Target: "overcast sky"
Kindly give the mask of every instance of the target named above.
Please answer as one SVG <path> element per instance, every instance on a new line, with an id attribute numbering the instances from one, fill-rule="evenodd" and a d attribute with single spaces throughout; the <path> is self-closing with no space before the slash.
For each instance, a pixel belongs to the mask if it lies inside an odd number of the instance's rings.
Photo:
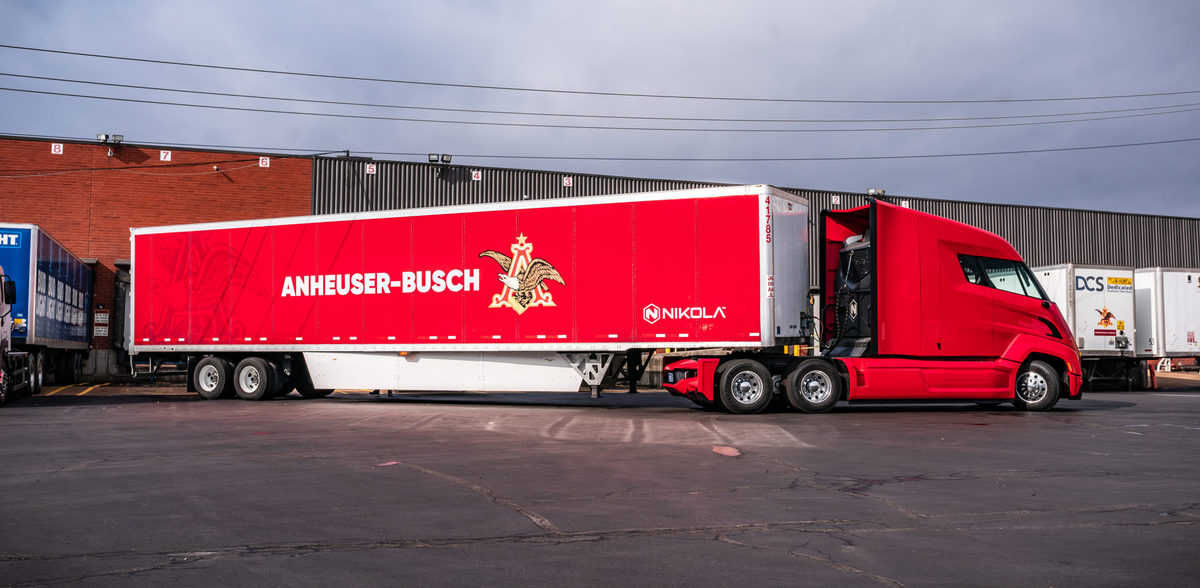
<path id="1" fill-rule="evenodd" d="M 1 2 L 0 43 L 108 54 L 297 71 L 476 84 L 624 92 L 792 98 L 903 99 L 1038 98 L 1200 90 L 1200 2 L 1039 2 L 1026 2 L 469 2 Z M 814 133 L 716 133 L 517 128 L 340 119 L 119 103 L 0 92 L 0 132 L 92 137 L 98 132 L 122 132 L 128 141 L 476 154 L 724 157 L 896 155 L 973 152 L 1124 143 L 1200 137 L 1200 112 L 1049 125 L 922 131 Z M 459 163 L 857 191 L 880 186 L 895 194 L 1192 216 L 1200 216 L 1200 142 L 1117 149 L 1002 156 L 866 161 L 682 163 L 678 162 L 502 161 L 456 158 Z M 984 104 L 824 104 L 709 101 L 587 96 L 370 83 L 152 65 L 0 49 L 0 71 L 110 82 L 360 102 L 569 113 L 753 118 L 862 119 L 1044 114 L 1200 103 L 1200 93 L 1130 99 Z M 392 116 L 636 126 L 719 126 L 713 123 L 544 118 L 374 109 L 173 94 L 0 77 L 0 86 L 214 104 Z M 746 123 L 755 128 L 881 127 L 889 125 Z M 987 123 L 897 123 L 890 126 Z"/>

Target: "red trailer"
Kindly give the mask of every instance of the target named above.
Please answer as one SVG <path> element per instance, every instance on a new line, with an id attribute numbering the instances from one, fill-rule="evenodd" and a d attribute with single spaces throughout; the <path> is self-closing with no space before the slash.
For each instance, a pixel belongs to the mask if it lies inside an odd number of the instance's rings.
<path id="1" fill-rule="evenodd" d="M 1016 251 L 1004 238 L 968 225 L 876 200 L 864 207 L 821 213 L 820 236 L 814 246 L 821 248 L 822 356 L 783 363 L 769 357 L 702 356 L 672 363 L 666 369 L 667 388 L 700 402 L 718 404 L 735 411 L 767 405 L 752 392 L 773 377 L 780 378 L 792 406 L 810 412 L 828 411 L 837 401 L 970 401 L 987 403 L 1012 402 L 1022 409 L 1043 410 L 1052 407 L 1061 396 L 1079 399 L 1081 382 L 1080 358 L 1068 325 Z"/>
<path id="2" fill-rule="evenodd" d="M 334 388 L 406 390 L 578 390 L 583 382 L 595 388 L 623 366 L 633 382 L 655 348 L 719 348 L 761 350 L 804 341 L 808 284 L 808 205 L 803 198 L 763 185 L 667 192 L 133 229 L 132 353 L 188 355 L 190 382 L 201 395 L 212 398 L 230 391 L 250 400 L 296 389 L 307 395 L 322 395 Z"/>

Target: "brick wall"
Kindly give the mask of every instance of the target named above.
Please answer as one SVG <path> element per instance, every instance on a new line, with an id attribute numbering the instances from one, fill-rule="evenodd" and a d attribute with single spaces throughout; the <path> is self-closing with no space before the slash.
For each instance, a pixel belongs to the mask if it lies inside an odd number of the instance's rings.
<path id="1" fill-rule="evenodd" d="M 52 154 L 52 141 L 0 138 L 0 176 L 29 175 L 33 177 L 0 177 L 0 222 L 37 223 L 80 258 L 97 258 L 93 307 L 114 308 L 115 260 L 130 258 L 129 228 L 135 227 L 299 215 L 311 213 L 312 160 L 272 156 L 268 168 L 259 167 L 256 154 L 171 149 L 171 162 L 161 161 L 159 148 L 114 147 L 112 157 L 107 146 L 87 143 L 63 143 L 62 155 Z M 93 339 L 94 349 L 111 348 L 107 337 Z M 86 169 L 122 168 L 48 175 L 55 171 Z"/>

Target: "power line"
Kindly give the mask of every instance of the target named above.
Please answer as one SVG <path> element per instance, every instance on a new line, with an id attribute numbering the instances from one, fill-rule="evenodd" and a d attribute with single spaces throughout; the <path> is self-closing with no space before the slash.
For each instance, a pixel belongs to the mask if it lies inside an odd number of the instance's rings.
<path id="1" fill-rule="evenodd" d="M 505 159 L 617 161 L 701 162 L 765 162 L 820 161 L 877 160 L 964 157 L 1007 155 L 1108 149 L 1180 143 L 1200 141 L 1200 137 L 1103 145 L 979 152 L 928 154 L 861 156 L 773 157 L 721 158 L 647 157 L 599 156 L 543 156 L 509 155 L 455 154 L 455 157 Z M 366 154 L 389 154 L 385 152 L 360 151 Z"/>
<path id="2" fill-rule="evenodd" d="M 8 169 L 0 170 L 0 178 L 16 178 L 39 177 L 91 172 L 117 171 L 145 175 L 171 176 L 200 175 L 228 172 L 258 165 L 258 157 L 252 158 L 224 159 L 194 162 L 143 164 L 60 169 Z M 230 163 L 247 163 L 247 165 L 226 169 L 215 169 L 210 171 L 196 172 L 164 173 L 140 172 L 135 170 L 174 169 L 224 164 Z M 289 158 L 306 157 L 337 152 L 327 150 L 322 152 L 302 156 L 296 155 L 275 156 L 279 158 Z M 87 140 L 82 138 L 68 137 L 51 137 L 68 140 Z M 13 136 L 34 136 L 28 135 L 14 134 Z M 109 147 L 119 148 L 120 144 Z"/>
<path id="3" fill-rule="evenodd" d="M 851 128 L 808 128 L 804 129 L 750 128 L 651 127 L 561 124 L 455 120 L 451 119 L 429 119 L 359 114 L 329 113 L 248 107 L 227 106 L 95 95 L 16 88 L 0 87 L 2 91 L 80 98 L 85 99 L 234 111 L 350 119 L 377 120 L 423 123 L 507 127 L 620 131 L 630 131 L 724 133 L 809 133 L 896 132 L 970 129 L 1050 125 L 1166 115 L 1200 110 L 1200 107 L 1143 113 L 1079 118 L 1060 120 L 968 125 L 955 125 L 903 127 Z"/>
<path id="4" fill-rule="evenodd" d="M 837 99 L 716 96 L 561 89 L 464 83 L 438 82 L 318 73 L 185 62 L 181 61 L 132 57 L 52 49 L 6 44 L 0 44 L 0 48 L 104 59 L 187 67 L 331 79 L 426 86 L 575 95 L 725 101 L 794 103 L 900 104 L 998 103 L 1074 101 L 1132 98 L 1194 94 L 1200 94 L 1200 90 L 1166 91 L 1087 96 L 1022 98 L 950 99 Z"/>
<path id="5" fill-rule="evenodd" d="M 875 123 L 942 122 L 984 120 L 1004 120 L 1038 118 L 1047 118 L 1147 111 L 1200 106 L 1200 102 L 1167 105 L 1040 114 L 948 117 L 827 119 L 698 117 L 637 115 L 589 114 L 530 111 L 520 111 L 386 104 L 248 94 L 155 86 L 86 80 L 5 72 L 0 72 L 0 76 L 110 87 L 238 98 L 377 108 L 466 113 L 550 117 L 697 122 L 765 123 Z"/>
<path id="6" fill-rule="evenodd" d="M 845 156 L 780 156 L 758 157 L 681 157 L 525 155 L 497 154 L 454 154 L 455 157 L 464 158 L 517 160 L 611 161 L 696 162 L 769 162 L 919 159 L 1011 155 L 1112 149 L 1195 142 L 1200 141 L 1200 137 L 1183 138 L 1112 144 L 972 152 L 921 154 Z M 151 146 L 200 147 L 270 152 L 291 151 L 311 151 L 304 157 L 333 153 L 350 152 L 367 155 L 378 155 L 424 157 L 426 153 L 416 152 L 317 149 L 305 148 L 257 147 L 209 144 L 188 144 L 169 142 L 150 141 L 137 144 Z M 89 139 L 74 137 L 53 137 L 15 133 L 1 133 L 2 135 L 84 141 Z"/>

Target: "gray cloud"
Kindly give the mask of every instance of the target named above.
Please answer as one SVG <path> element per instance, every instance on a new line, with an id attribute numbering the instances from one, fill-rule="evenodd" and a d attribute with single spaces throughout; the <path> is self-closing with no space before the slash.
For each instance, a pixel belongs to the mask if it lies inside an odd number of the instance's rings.
<path id="1" fill-rule="evenodd" d="M 649 2 L 243 3 L 13 3 L 4 5 L 0 33 L 8 43 L 215 63 L 412 79 L 641 92 L 847 98 L 895 98 L 1067 96 L 1200 88 L 1200 61 L 1193 46 L 1200 9 L 1194 2 L 1127 3 L 1057 2 L 751 3 Z M 1033 127 L 880 133 L 739 135 L 468 127 L 221 112 L 0 93 L 0 131 L 88 136 L 109 129 L 139 140 L 425 152 L 599 155 L 759 156 L 942 153 L 1130 142 L 1200 135 L 1200 113 Z M 926 160 L 775 163 L 516 162 L 499 164 L 589 172 L 853 190 L 882 186 L 895 193 L 962 199 L 1200 216 L 1198 143 L 1104 151 Z M 0 50 L 0 70 L 110 81 L 361 101 L 551 111 L 713 116 L 855 118 L 1045 113 L 1188 102 L 1188 96 L 1087 102 L 966 105 L 758 104 L 533 94 L 347 82 L 177 68 Z M 65 84 L 5 79 L 2 85 L 62 90 Z M 187 98 L 183 101 L 249 105 L 249 100 Z M 145 96 L 146 92 L 92 89 L 97 94 Z"/>

